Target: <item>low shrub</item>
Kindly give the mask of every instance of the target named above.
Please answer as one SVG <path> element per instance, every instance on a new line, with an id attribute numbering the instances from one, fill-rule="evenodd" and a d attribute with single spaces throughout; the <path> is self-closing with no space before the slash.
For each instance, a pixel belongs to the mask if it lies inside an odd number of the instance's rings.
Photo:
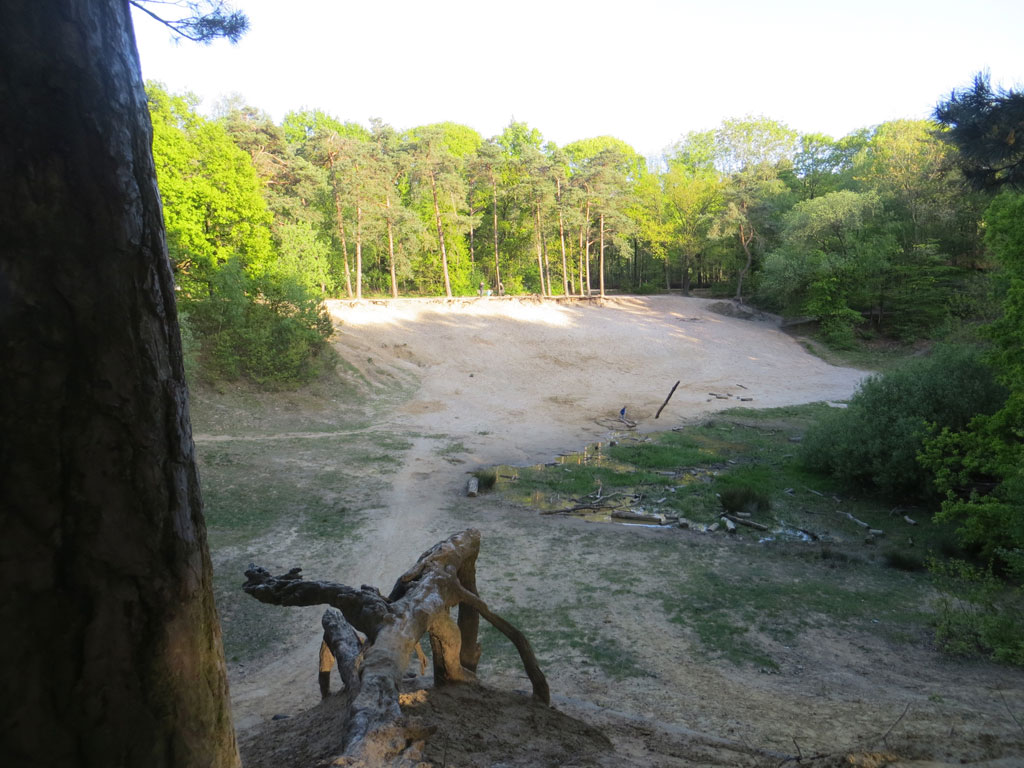
<path id="1" fill-rule="evenodd" d="M 899 570 L 909 572 L 915 572 L 924 571 L 926 567 L 926 558 L 920 553 L 903 549 L 888 549 L 882 555 L 887 566 Z"/>
<path id="2" fill-rule="evenodd" d="M 719 494 L 719 501 L 725 511 L 731 513 L 744 512 L 752 514 L 768 512 L 771 506 L 768 496 L 759 490 L 748 486 L 736 486 L 722 489 Z"/>
<path id="3" fill-rule="evenodd" d="M 1010 582 L 1001 581 L 990 568 L 982 568 L 962 560 L 930 561 L 928 566 L 940 595 L 937 602 L 938 615 L 935 638 L 944 650 L 959 655 L 980 655 L 1018 666 L 1024 666 L 1024 591 L 1019 583 L 1024 573 L 1024 553 L 1018 550 L 1001 552 L 1003 561 L 1010 564 Z"/>
<path id="4" fill-rule="evenodd" d="M 497 472 L 493 468 L 489 469 L 483 469 L 473 472 L 473 476 L 477 478 L 480 491 L 489 491 L 495 486 L 497 478 Z"/>
<path id="5" fill-rule="evenodd" d="M 835 411 L 807 431 L 801 446 L 801 461 L 810 469 L 832 475 L 847 485 L 871 489 L 898 499 L 928 498 L 934 494 L 932 475 L 917 462 L 925 440 L 945 428 L 961 430 L 978 414 L 993 413 L 1005 402 L 1006 390 L 997 382 L 976 348 L 944 345 L 927 357 L 914 359 L 887 373 L 870 377 L 850 401 L 848 408 Z"/>

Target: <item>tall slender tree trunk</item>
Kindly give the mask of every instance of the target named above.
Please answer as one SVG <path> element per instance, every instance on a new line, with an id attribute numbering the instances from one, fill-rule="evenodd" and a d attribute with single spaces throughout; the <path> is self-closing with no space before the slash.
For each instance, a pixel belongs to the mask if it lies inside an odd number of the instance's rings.
<path id="1" fill-rule="evenodd" d="M 356 299 L 362 299 L 362 234 L 361 230 L 362 216 L 362 210 L 360 202 L 356 200 L 356 226 L 355 230 L 356 240 Z"/>
<path id="2" fill-rule="evenodd" d="M 738 274 L 737 292 L 734 298 L 738 301 L 742 301 L 742 289 L 744 278 L 748 273 L 752 265 L 753 255 L 750 246 L 755 234 L 753 228 L 748 229 L 742 222 L 739 227 L 739 239 L 743 250 L 746 256 L 746 260 L 745 265 Z"/>
<path id="3" fill-rule="evenodd" d="M 173 279 L 151 149 L 152 133 L 128 5 L 124 0 L 4 0 L 4 38 L 0 48 L 0 94 L 11 118 L 0 122 L 0 362 L 0 507 L 4 513 L 0 544 L 0 656 L 0 689 L 6 692 L 0 747 L 4 768 L 39 766 L 147 766 L 151 768 L 234 768 L 238 763 L 192 434 Z"/>
<path id="4" fill-rule="evenodd" d="M 559 230 L 562 264 L 562 271 L 563 291 L 565 295 L 569 295 L 570 291 L 570 285 L 566 252 L 564 225 L 564 218 L 561 203 L 561 189 L 560 180 L 557 180 L 556 190 L 556 199 L 558 207 L 559 219 Z"/>
<path id="5" fill-rule="evenodd" d="M 600 215 L 600 244 L 599 267 L 599 283 L 600 297 L 605 298 L 605 244 L 605 217 L 603 211 Z"/>
<path id="6" fill-rule="evenodd" d="M 388 237 L 389 253 L 389 262 L 392 298 L 398 298 L 398 292 L 394 246 L 393 229 L 393 224 L 391 215 L 390 194 L 386 194 L 386 206 L 387 212 L 386 217 Z"/>
<path id="7" fill-rule="evenodd" d="M 584 231 L 584 227 L 581 223 L 579 231 L 577 256 L 578 264 L 577 276 L 579 281 L 579 293 L 581 296 L 585 295 L 584 276 L 584 242 L 585 238 Z"/>
<path id="8" fill-rule="evenodd" d="M 494 254 L 495 272 L 495 289 L 499 295 L 503 295 L 499 258 L 499 241 L 498 218 L 498 211 L 496 185 L 496 180 L 492 174 L 491 180 L 492 182 L 492 199 L 493 221 Z"/>
<path id="9" fill-rule="evenodd" d="M 586 273 L 586 288 L 585 295 L 589 296 L 591 292 L 592 286 L 589 257 L 591 241 L 589 240 L 590 222 L 590 202 L 589 197 L 586 203 L 586 211 L 584 224 L 585 232 L 585 236 L 584 261 Z"/>
<path id="10" fill-rule="evenodd" d="M 550 287 L 545 288 L 545 276 L 543 256 L 543 237 L 541 229 L 540 207 L 539 202 L 535 202 L 535 237 L 538 267 L 538 275 L 540 282 L 540 292 L 542 296 L 550 294 Z"/>
<path id="11" fill-rule="evenodd" d="M 542 246 L 544 263 L 545 279 L 549 296 L 554 296 L 551 281 L 551 276 L 550 263 L 546 241 L 542 241 Z"/>
<path id="12" fill-rule="evenodd" d="M 444 283 L 445 293 L 448 298 L 452 297 L 452 293 L 449 275 L 447 256 L 441 216 L 438 201 L 436 183 L 436 179 L 434 173 L 430 171 L 429 175 L 431 187 L 435 217 L 442 263 L 443 279 Z"/>
<path id="13" fill-rule="evenodd" d="M 450 199 L 453 213 L 452 217 L 456 234 L 458 234 L 458 211 L 453 191 L 449 191 Z M 455 255 L 456 264 L 457 266 L 459 253 L 457 249 Z"/>
<path id="14" fill-rule="evenodd" d="M 335 187 L 334 194 L 334 199 L 339 232 L 342 248 L 346 287 L 347 298 L 351 299 L 353 296 L 353 292 L 347 246 L 346 234 L 344 224 L 340 194 Z"/>

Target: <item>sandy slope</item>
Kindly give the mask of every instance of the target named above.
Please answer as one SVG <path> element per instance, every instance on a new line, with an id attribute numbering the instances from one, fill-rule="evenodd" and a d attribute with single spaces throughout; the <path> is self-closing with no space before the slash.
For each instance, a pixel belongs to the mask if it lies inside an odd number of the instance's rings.
<path id="1" fill-rule="evenodd" d="M 565 448 L 574 449 L 604 432 L 593 419 L 616 414 L 623 405 L 642 431 L 667 428 L 708 411 L 737 406 L 738 401 L 709 398 L 709 392 L 752 398 L 752 408 L 849 398 L 864 372 L 830 366 L 809 353 L 770 322 L 741 320 L 709 311 L 710 300 L 666 296 L 607 299 L 603 304 L 560 304 L 518 299 L 399 300 L 384 302 L 330 302 L 331 313 L 342 329 L 336 345 L 344 357 L 362 368 L 381 366 L 415 373 L 421 384 L 415 396 L 396 417 L 427 432 L 448 432 L 461 434 L 474 459 L 486 463 L 535 461 Z M 676 380 L 682 383 L 658 421 L 652 418 Z"/>

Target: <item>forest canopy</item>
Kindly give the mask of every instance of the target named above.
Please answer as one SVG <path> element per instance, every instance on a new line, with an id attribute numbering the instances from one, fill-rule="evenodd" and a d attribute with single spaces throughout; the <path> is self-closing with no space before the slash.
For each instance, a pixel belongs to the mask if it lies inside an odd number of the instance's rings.
<path id="1" fill-rule="evenodd" d="M 696 289 L 748 301 L 816 324 L 827 342 L 838 348 L 872 336 L 909 340 L 929 335 L 950 320 L 983 314 L 990 303 L 981 275 L 991 266 L 980 223 L 989 196 L 966 179 L 957 142 L 945 141 L 945 127 L 928 120 L 895 120 L 837 139 L 821 134 L 803 134 L 763 116 L 727 120 L 715 129 L 685 135 L 660 158 L 645 158 L 615 136 L 589 137 L 561 146 L 545 141 L 540 129 L 514 120 L 497 136 L 485 138 L 468 126 L 447 122 L 400 130 L 374 119 L 368 127 L 313 109 L 291 112 L 278 124 L 258 108 L 231 98 L 219 104 L 212 119 L 199 115 L 195 98 L 149 84 L 150 104 L 157 136 L 154 145 L 163 192 L 171 253 L 199 356 L 214 375 L 297 382 L 305 379 L 330 327 L 318 302 L 330 297 L 472 295 L 485 291 L 555 296 Z M 276 354 L 262 354 L 259 346 L 272 341 Z"/>

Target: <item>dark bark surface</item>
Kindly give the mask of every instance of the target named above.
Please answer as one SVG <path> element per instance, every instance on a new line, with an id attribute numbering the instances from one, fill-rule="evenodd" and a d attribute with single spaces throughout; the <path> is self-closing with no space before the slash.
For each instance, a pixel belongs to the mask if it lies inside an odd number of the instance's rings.
<path id="1" fill-rule="evenodd" d="M 0 626 L 4 626 L 0 686 L 6 697 L 0 737 L 4 765 L 233 766 L 237 759 L 191 433 L 174 294 L 151 152 L 151 130 L 126 0 L 4 0 L 0 57 L 0 221 L 0 503 L 4 524 L 0 544 Z"/>

